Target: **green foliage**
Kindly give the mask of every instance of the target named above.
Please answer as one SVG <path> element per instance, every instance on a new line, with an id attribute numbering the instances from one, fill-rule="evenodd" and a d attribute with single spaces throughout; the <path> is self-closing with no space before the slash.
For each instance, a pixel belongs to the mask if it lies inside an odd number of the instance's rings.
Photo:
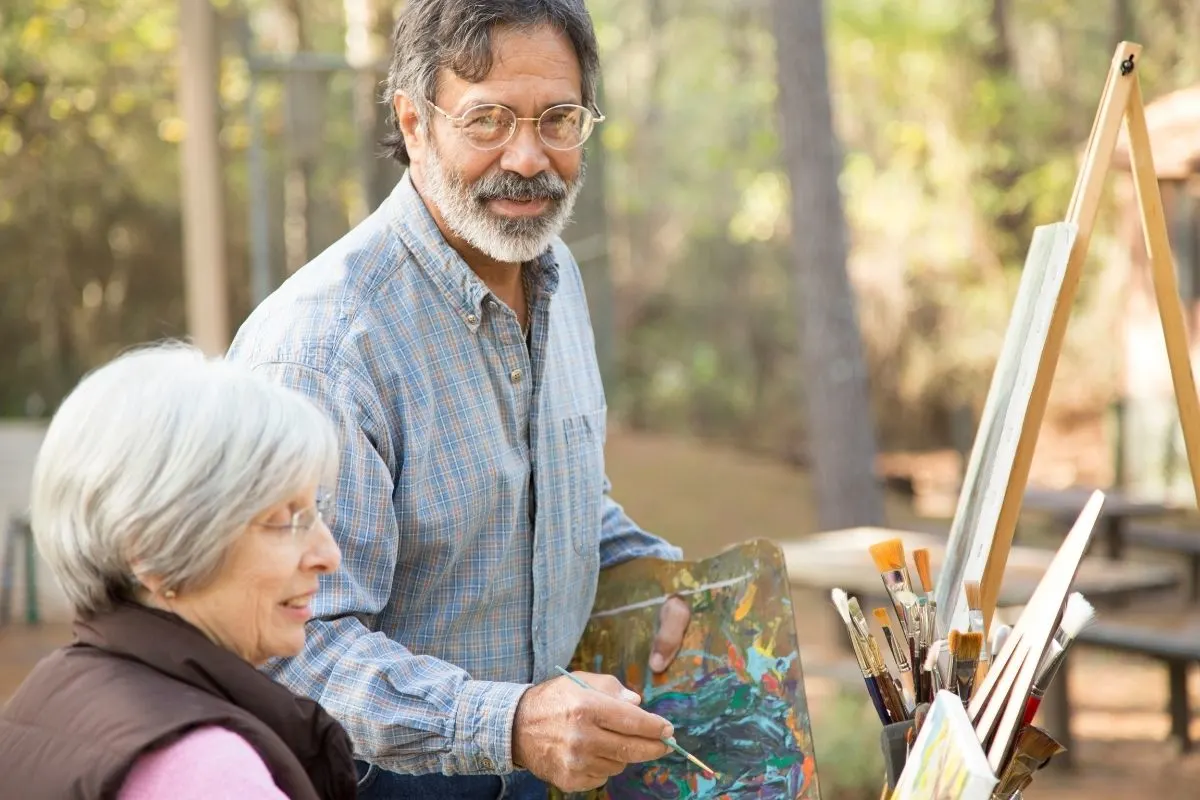
<path id="1" fill-rule="evenodd" d="M 1112 18 L 1077 0 L 1007 0 L 1004 39 L 998 38 L 990 2 L 838 0 L 828 4 L 832 97 L 845 158 L 841 181 L 851 236 L 850 270 L 856 288 L 882 442 L 885 448 L 946 445 L 947 419 L 955 406 L 982 404 L 1032 228 L 1063 216 L 1117 32 Z M 605 66 L 606 183 L 618 348 L 609 401 L 617 413 L 636 425 L 730 439 L 743 445 L 792 454 L 803 445 L 799 408 L 802 398 L 787 179 L 779 157 L 774 33 L 766 4 L 689 0 L 591 0 Z M 83 372 L 127 345 L 183 331 L 178 144 L 185 132 L 176 107 L 176 4 L 168 0 L 9 0 L 0 13 L 0 402 L 0 415 L 48 411 Z M 232 298 L 235 322 L 250 308 L 247 267 L 249 69 L 234 34 L 247 13 L 261 48 L 279 51 L 291 36 L 310 49 L 337 54 L 346 46 L 341 0 L 217 2 L 222 19 L 221 99 Z M 355 220 L 360 140 L 352 112 L 352 75 L 309 81 L 304 96 L 315 110 L 317 156 L 307 164 L 311 255 L 331 242 Z M 1152 0 L 1132 4 L 1134 37 L 1146 47 L 1141 81 L 1147 99 L 1200 79 L 1200 52 L 1185 35 L 1200 18 L 1187 4 Z M 282 80 L 266 78 L 257 93 L 268 150 L 271 255 L 277 278 L 284 272 L 284 188 L 289 149 L 289 103 Z M 1104 336 L 1113 300 L 1085 280 L 1060 371 L 1067 374 L 1084 332 Z M 1092 240 L 1093 270 L 1122 268 L 1112 225 L 1103 221 Z M 1111 363 L 1090 357 L 1075 374 L 1099 394 L 1110 382 Z"/>
<path id="2" fill-rule="evenodd" d="M 816 752 L 816 762 L 822 796 L 844 800 L 877 800 L 884 783 L 885 770 L 879 734 L 879 721 L 864 692 L 853 690 L 840 690 L 813 723 L 813 735 Z M 876 735 L 866 735 L 873 730 Z"/>

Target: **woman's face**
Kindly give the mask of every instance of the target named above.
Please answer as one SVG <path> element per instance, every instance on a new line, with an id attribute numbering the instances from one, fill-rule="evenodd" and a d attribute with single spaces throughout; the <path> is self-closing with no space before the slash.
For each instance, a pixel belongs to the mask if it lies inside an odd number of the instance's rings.
<path id="1" fill-rule="evenodd" d="M 337 570 L 341 559 L 339 548 L 317 510 L 317 488 L 313 486 L 259 514 L 231 547 L 215 580 L 200 590 L 180 592 L 175 598 L 157 601 L 206 633 L 215 642 L 257 666 L 272 658 L 298 655 L 305 642 L 305 623 L 312 617 L 311 602 L 318 589 L 319 575 Z M 294 518 L 299 525 L 291 527 Z"/>

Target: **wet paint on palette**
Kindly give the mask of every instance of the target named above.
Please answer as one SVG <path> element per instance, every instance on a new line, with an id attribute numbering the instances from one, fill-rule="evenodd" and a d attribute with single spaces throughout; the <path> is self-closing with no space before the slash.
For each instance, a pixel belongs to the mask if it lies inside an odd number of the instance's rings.
<path id="1" fill-rule="evenodd" d="M 594 611 L 570 668 L 614 675 L 643 696 L 642 706 L 672 721 L 679 744 L 719 772 L 710 778 L 675 752 L 655 762 L 631 766 L 595 792 L 550 796 L 572 800 L 687 798 L 767 798 L 819 800 L 811 733 L 787 574 L 781 551 L 774 543 L 751 541 L 701 562 L 667 562 L 643 558 L 603 572 Z M 691 604 L 693 618 L 679 654 L 667 672 L 655 676 L 646 665 L 663 599 L 677 593 Z"/>

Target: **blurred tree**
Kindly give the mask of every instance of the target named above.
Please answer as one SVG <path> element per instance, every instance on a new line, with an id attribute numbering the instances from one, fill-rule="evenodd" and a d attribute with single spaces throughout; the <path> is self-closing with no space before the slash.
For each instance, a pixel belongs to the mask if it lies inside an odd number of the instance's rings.
<path id="1" fill-rule="evenodd" d="M 826 55 L 823 0 L 799 3 L 789 0 L 773 0 L 783 153 L 789 176 L 792 196 L 792 235 L 801 321 L 802 387 L 807 415 L 807 437 L 819 524 L 826 530 L 884 523 L 882 489 L 875 473 L 876 448 L 868 384 L 853 291 L 846 270 L 846 229 L 838 180 L 843 157 L 833 127 Z"/>

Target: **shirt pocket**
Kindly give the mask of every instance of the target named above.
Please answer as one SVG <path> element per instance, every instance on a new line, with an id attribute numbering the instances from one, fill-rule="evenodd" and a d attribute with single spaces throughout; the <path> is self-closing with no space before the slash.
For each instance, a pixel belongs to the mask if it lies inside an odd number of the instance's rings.
<path id="1" fill-rule="evenodd" d="M 604 451 L 606 408 L 563 419 L 564 453 L 567 476 L 567 504 L 565 518 L 575 550 L 581 555 L 598 555 L 602 520 L 604 479 Z"/>

